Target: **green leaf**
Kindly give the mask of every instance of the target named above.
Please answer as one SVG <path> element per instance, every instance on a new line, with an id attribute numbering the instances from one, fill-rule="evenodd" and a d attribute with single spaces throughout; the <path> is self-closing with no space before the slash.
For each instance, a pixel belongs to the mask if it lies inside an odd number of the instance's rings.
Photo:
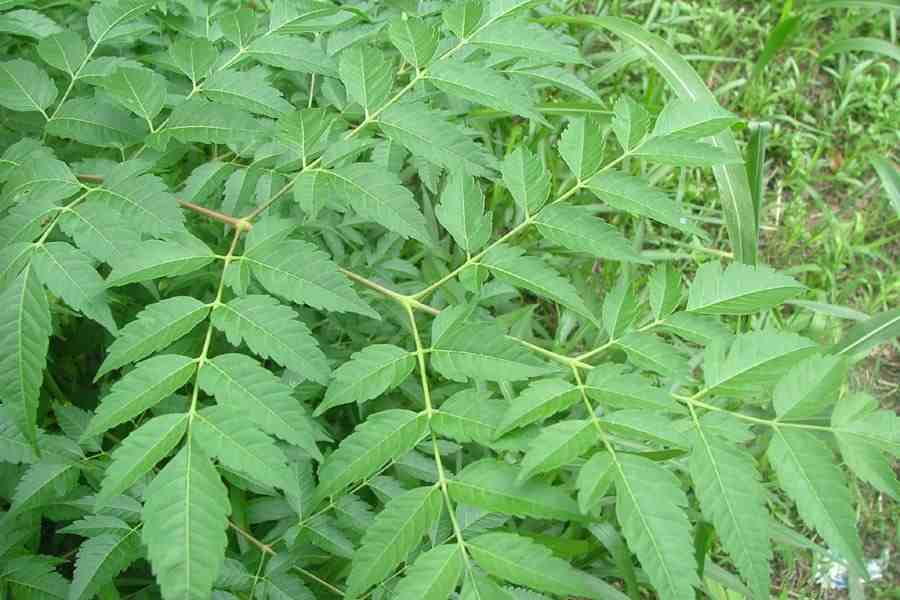
<path id="1" fill-rule="evenodd" d="M 477 564 L 491 575 L 518 585 L 523 585 L 533 589 L 553 594 L 598 599 L 623 598 L 620 593 L 600 580 L 573 568 L 564 560 L 554 556 L 550 549 L 519 534 L 502 532 L 490 532 L 482 535 L 468 542 L 467 546 Z"/>
<path id="2" fill-rule="evenodd" d="M 598 434 L 591 419 L 582 420 L 567 420 L 544 427 L 535 439 L 530 442 L 528 450 L 523 458 L 517 481 L 521 482 L 526 481 L 532 476 L 566 466 L 582 455 L 596 443 Z"/>
<path id="3" fill-rule="evenodd" d="M 360 404 L 375 398 L 400 385 L 412 372 L 415 366 L 415 354 L 393 345 L 385 344 L 376 344 L 368 346 L 353 354 L 349 360 L 335 370 L 332 381 L 321 404 L 316 409 L 314 415 L 318 416 L 333 407 L 354 402 Z"/>
<path id="4" fill-rule="evenodd" d="M 391 43 L 397 48 L 408 63 L 420 69 L 426 66 L 434 55 L 437 48 L 439 39 L 438 32 L 434 27 L 423 20 L 403 13 L 401 17 L 393 19 L 388 28 L 388 32 Z"/>
<path id="5" fill-rule="evenodd" d="M 615 286 L 604 298 L 602 312 L 604 327 L 611 339 L 619 338 L 630 328 L 637 316 L 638 310 L 638 300 L 631 290 L 631 284 L 626 271 L 622 270 Z"/>
<path id="6" fill-rule="evenodd" d="M 270 358 L 279 364 L 299 374 L 322 384 L 327 383 L 330 373 L 328 362 L 306 324 L 299 320 L 294 310 L 279 303 L 276 299 L 266 295 L 250 295 L 233 299 L 216 307 L 211 318 L 212 325 L 224 332 L 232 345 L 237 346 L 243 341 L 256 354 L 263 358 Z"/>
<path id="7" fill-rule="evenodd" d="M 900 308 L 880 313 L 855 325 L 830 349 L 830 353 L 846 355 L 852 360 L 856 360 L 867 355 L 873 348 L 900 335 Z"/>
<path id="8" fill-rule="evenodd" d="M 661 329 L 674 334 L 682 338 L 706 346 L 716 339 L 730 339 L 733 334 L 717 317 L 699 315 L 682 311 L 667 316 L 661 325 Z"/>
<path id="9" fill-rule="evenodd" d="M 616 340 L 616 345 L 623 349 L 626 353 L 630 362 L 640 368 L 653 371 L 661 375 L 675 379 L 685 379 L 689 374 L 690 370 L 687 358 L 677 349 L 652 333 L 632 332 Z"/>
<path id="10" fill-rule="evenodd" d="M 208 598 L 222 564 L 227 543 L 225 530 L 231 510 L 226 489 L 209 459 L 189 439 L 186 444 L 153 480 L 146 490 L 146 500 L 141 517 L 143 522 L 142 539 L 147 548 L 149 560 L 164 597 L 168 599 Z"/>
<path id="11" fill-rule="evenodd" d="M 189 415 L 184 413 L 155 416 L 129 434 L 112 454 L 112 461 L 106 471 L 97 499 L 100 504 L 113 497 L 123 493 L 150 471 L 161 460 L 166 457 L 181 440 L 188 424 Z"/>
<path id="12" fill-rule="evenodd" d="M 655 268 L 651 274 L 648 282 L 649 294 L 649 299 L 653 315 L 656 320 L 661 320 L 669 317 L 680 304 L 682 296 L 681 277 L 680 273 L 672 267 L 670 263 L 667 262 Z"/>
<path id="13" fill-rule="evenodd" d="M 652 385 L 648 379 L 636 373 L 625 373 L 623 365 L 612 363 L 604 363 L 591 370 L 585 382 L 585 389 L 591 399 L 601 403 L 605 407 L 626 409 L 635 408 L 645 408 L 651 410 L 670 412 L 679 410 L 673 398 L 661 388 Z"/>
<path id="14" fill-rule="evenodd" d="M 13 410 L 5 405 L 0 405 L 0 456 L 3 456 L 5 462 L 13 464 L 31 464 L 37 461 L 37 455 L 33 446 L 25 436 L 17 425 Z"/>
<path id="15" fill-rule="evenodd" d="M 339 272 L 336 264 L 331 261 L 326 254 L 308 242 L 297 240 L 289 240 L 248 251 L 243 260 L 249 263 L 254 276 L 266 290 L 290 301 L 311 306 L 318 309 L 339 312 L 352 312 L 377 319 L 378 315 L 356 294 L 346 277 Z"/>
<path id="16" fill-rule="evenodd" d="M 98 204 L 121 216 L 127 225 L 139 232 L 155 237 L 167 237 L 171 232 L 184 232 L 184 215 L 175 198 L 161 179 L 153 175 L 143 173 L 147 166 L 139 162 L 132 161 L 119 164 L 106 177 L 101 187 L 92 188 L 86 199 L 86 204 Z"/>
<path id="17" fill-rule="evenodd" d="M 0 346 L 5 350 L 0 356 L 0 389 L 4 390 L 3 402 L 19 430 L 33 447 L 37 447 L 38 434 L 37 425 L 37 413 L 52 328 L 47 297 L 33 270 L 28 266 L 0 295 Z"/>
<path id="18" fill-rule="evenodd" d="M 41 39 L 37 46 L 38 55 L 47 64 L 67 73 L 70 77 L 74 77 L 75 74 L 87 55 L 87 48 L 81 36 L 72 31 L 62 31 Z"/>
<path id="19" fill-rule="evenodd" d="M 107 302 L 103 280 L 94 268 L 90 257 L 66 242 L 48 242 L 38 247 L 34 256 L 34 266 L 38 276 L 53 294 L 61 297 L 69 306 L 101 324 L 112 333 L 116 333 L 117 327 Z"/>
<path id="20" fill-rule="evenodd" d="M 58 563 L 57 558 L 34 554 L 18 557 L 11 560 L 0 570 L 0 579 L 9 584 L 11 594 L 16 598 L 64 600 L 68 597 L 69 589 L 69 582 L 58 573 L 55 568 Z"/>
<path id="21" fill-rule="evenodd" d="M 403 562 L 441 515 L 443 500 L 440 488 L 435 486 L 413 489 L 389 501 L 382 512 L 377 515 L 374 522 L 366 532 L 359 548 L 353 558 L 350 574 L 347 579 L 346 596 L 353 598 L 357 597 L 370 587 L 382 581 L 399 563 Z"/>
<path id="22" fill-rule="evenodd" d="M 534 23 L 508 20 L 494 23 L 480 29 L 469 41 L 475 46 L 504 55 L 512 55 L 542 61 L 547 61 L 568 64 L 586 64 L 577 47 L 572 44 L 572 40 L 558 35 Z"/>
<path id="23" fill-rule="evenodd" d="M 291 395 L 291 389 L 253 359 L 239 354 L 223 354 L 205 363 L 198 376 L 198 384 L 205 392 L 215 396 L 217 402 L 244 414 L 266 432 L 300 448 L 317 460 L 321 460 L 321 454 L 316 445 L 317 434 L 304 406 Z"/>
<path id="24" fill-rule="evenodd" d="M 116 287 L 166 277 L 174 277 L 190 273 L 203 267 L 215 260 L 215 254 L 202 242 L 190 235 L 178 236 L 177 241 L 147 240 L 136 245 L 127 253 L 116 261 L 112 272 L 106 282 L 107 287 Z"/>
<path id="25" fill-rule="evenodd" d="M 581 466 L 576 482 L 576 487 L 578 491 L 578 504 L 582 513 L 589 514 L 597 511 L 592 509 L 599 508 L 599 500 L 605 495 L 613 483 L 616 473 L 614 458 L 607 452 L 597 452 Z"/>
<path id="26" fill-rule="evenodd" d="M 207 98 L 218 104 L 230 105 L 247 111 L 251 113 L 276 118 L 285 114 L 292 110 L 292 105 L 283 98 L 282 94 L 267 81 L 268 71 L 262 66 L 244 71 L 228 70 L 218 71 L 205 81 L 202 88 L 202 94 Z"/>
<path id="27" fill-rule="evenodd" d="M 736 448 L 729 442 L 715 435 L 697 421 L 696 426 L 696 436 L 689 460 L 690 471 L 695 491 L 705 518 L 712 522 L 724 547 L 757 598 L 768 598 L 770 589 L 769 566 L 771 556 L 767 526 L 769 518 L 766 506 L 767 496 L 756 469 L 754 458 L 742 448 Z"/>
<path id="28" fill-rule="evenodd" d="M 683 434 L 673 423 L 669 418 L 655 411 L 639 409 L 627 409 L 617 411 L 604 415 L 601 420 L 603 427 L 614 434 L 643 443 L 649 442 L 676 448 L 688 448 L 689 444 Z"/>
<path id="29" fill-rule="evenodd" d="M 869 158 L 872 165 L 879 177 L 886 196 L 887 196 L 896 211 L 900 216 L 900 170 L 890 161 L 880 156 L 874 155 Z"/>
<path id="30" fill-rule="evenodd" d="M 898 426 L 898 416 L 889 410 L 878 410 L 879 402 L 866 394 L 854 394 L 843 399 L 833 412 L 831 421 L 838 446 L 844 461 L 854 474 L 895 499 L 900 498 L 900 483 L 895 476 L 891 462 L 881 452 L 886 452 L 895 457 L 900 455 L 900 437 L 896 433 Z"/>
<path id="31" fill-rule="evenodd" d="M 439 89 L 451 95 L 498 110 L 511 113 L 543 123 L 545 122 L 526 92 L 520 86 L 489 69 L 458 61 L 443 61 L 435 64 L 429 69 L 427 77 Z"/>
<path id="32" fill-rule="evenodd" d="M 326 148 L 327 134 L 334 121 L 332 117 L 323 109 L 311 108 L 292 112 L 282 116 L 278 122 L 277 139 L 295 149 L 299 155 L 304 164 L 307 164 L 319 153 Z"/>
<path id="33" fill-rule="evenodd" d="M 494 158 L 489 154 L 462 129 L 444 118 L 444 114 L 417 102 L 392 105 L 383 111 L 377 118 L 378 125 L 384 135 L 406 147 L 414 156 L 426 159 L 450 171 L 462 171 L 470 175 L 486 177 L 493 175 L 495 164 Z"/>
<path id="34" fill-rule="evenodd" d="M 623 150 L 628 151 L 638 146 L 647 134 L 652 118 L 645 108 L 627 95 L 622 95 L 616 102 L 611 127 Z"/>
<path id="35" fill-rule="evenodd" d="M 442 12 L 442 19 L 449 29 L 460 38 L 466 38 L 476 30 L 482 18 L 483 10 L 481 0 L 458 0 L 446 6 Z"/>
<path id="36" fill-rule="evenodd" d="M 302 73 L 312 73 L 332 77 L 339 77 L 338 67 L 333 58 L 325 54 L 319 45 L 315 43 L 300 37 L 283 35 L 265 35 L 254 40 L 246 50 L 247 56 L 265 64 L 291 71 Z"/>
<path id="37" fill-rule="evenodd" d="M 457 244 L 469 254 L 476 252 L 487 243 L 490 238 L 492 230 L 491 214 L 484 213 L 484 197 L 480 186 L 472 176 L 456 171 L 450 174 L 435 213 L 441 224 L 453 237 Z"/>
<path id="38" fill-rule="evenodd" d="M 650 263 L 634 249 L 633 244 L 620 233 L 619 229 L 608 224 L 604 221 L 591 215 L 590 211 L 582 207 L 559 204 L 548 205 L 536 215 L 534 220 L 540 233 L 546 238 L 572 251 L 586 254 L 602 259 L 630 262 Z"/>
<path id="39" fill-rule="evenodd" d="M 769 462 L 775 471 L 782 487 L 796 503 L 801 517 L 808 526 L 814 527 L 830 546 L 848 561 L 852 571 L 858 576 L 866 573 L 863 550 L 856 532 L 855 516 L 848 487 L 841 471 L 832 461 L 832 451 L 812 434 L 803 431 L 776 428 L 767 453 Z"/>
<path id="40" fill-rule="evenodd" d="M 710 167 L 733 164 L 743 164 L 743 160 L 740 155 L 727 153 L 716 145 L 688 140 L 677 134 L 672 134 L 661 137 L 652 137 L 633 150 L 633 155 L 646 160 L 662 164 L 683 167 Z"/>
<path id="41" fill-rule="evenodd" d="M 675 228 L 705 238 L 705 234 L 683 216 L 680 207 L 664 192 L 651 186 L 644 178 L 632 176 L 618 171 L 603 171 L 584 182 L 585 187 L 610 206 L 636 215 L 646 217 Z"/>
<path id="42" fill-rule="evenodd" d="M 215 46 L 207 39 L 179 36 L 169 48 L 169 55 L 174 65 L 195 84 L 207 77 L 218 56 Z"/>
<path id="43" fill-rule="evenodd" d="M 900 49 L 893 43 L 880 39 L 869 37 L 855 37 L 832 41 L 820 51 L 819 55 L 820 59 L 834 54 L 853 52 L 863 52 L 876 54 L 900 62 Z"/>
<path id="44" fill-rule="evenodd" d="M 62 31 L 58 24 L 48 17 L 34 10 L 22 9 L 8 12 L 0 16 L 0 32 L 39 39 Z"/>
<path id="45" fill-rule="evenodd" d="M 69 99 L 59 108 L 48 122 L 45 129 L 47 133 L 62 138 L 71 139 L 86 145 L 122 149 L 128 146 L 142 141 L 146 133 L 146 125 L 123 109 L 103 101 L 85 98 Z"/>
<path id="46" fill-rule="evenodd" d="M 699 587 L 690 532 L 690 525 L 683 509 L 688 503 L 677 478 L 667 469 L 646 458 L 629 454 L 620 454 L 614 459 L 619 463 L 616 481 L 616 514 L 629 547 L 639 559 L 653 586 L 661 598 L 688 600 L 695 597 L 693 587 Z"/>
<path id="47" fill-rule="evenodd" d="M 527 215 L 535 213 L 541 209 L 547 200 L 550 192 L 550 176 L 540 159 L 523 146 L 517 146 L 517 148 L 505 158 L 502 164 L 502 175 L 504 183 L 518 205 Z"/>
<path id="48" fill-rule="evenodd" d="M 517 247 L 500 244 L 492 247 L 479 262 L 499 279 L 517 287 L 528 289 L 538 295 L 555 301 L 586 317 L 592 321 L 596 319 L 580 297 L 574 286 L 539 258 L 525 255 L 525 251 Z"/>
<path id="49" fill-rule="evenodd" d="M 680 139 L 695 140 L 715 135 L 722 131 L 726 130 L 739 121 L 737 117 L 723 108 L 717 103 L 704 100 L 697 101 L 681 97 L 672 100 L 666 104 L 656 121 L 653 131 L 653 136 L 669 136 Z"/>
<path id="50" fill-rule="evenodd" d="M 112 98 L 125 108 L 150 123 L 165 106 L 166 96 L 166 79 L 150 70 L 124 67 L 119 67 L 114 73 L 103 80 L 102 85 Z"/>
<path id="51" fill-rule="evenodd" d="M 801 293 L 805 288 L 790 276 L 783 275 L 766 266 L 750 266 L 732 262 L 722 273 L 720 263 L 712 261 L 700 266 L 690 287 L 687 310 L 698 314 L 732 315 L 750 314 L 770 309 Z"/>
<path id="52" fill-rule="evenodd" d="M 114 211 L 109 211 L 98 203 L 89 202 L 80 204 L 62 214 L 59 221 L 59 227 L 74 240 L 75 245 L 98 260 L 111 264 L 140 241 L 139 233 L 129 227 L 123 227 L 122 218 Z"/>
<path id="53" fill-rule="evenodd" d="M 61 161 L 48 157 L 39 156 L 39 160 L 27 160 L 12 173 L 3 189 L 3 197 L 0 204 L 4 209 L 14 202 L 28 200 L 55 204 L 80 190 L 81 186 L 67 165 Z"/>
<path id="54" fill-rule="evenodd" d="M 81 545 L 77 555 L 73 580 L 67 596 L 68 600 L 89 600 L 99 593 L 103 588 L 111 585 L 116 577 L 142 555 L 141 543 L 136 529 L 132 529 L 126 533 L 107 533 L 85 540 Z"/>
<path id="55" fill-rule="evenodd" d="M 496 430 L 506 410 L 507 403 L 492 397 L 489 392 L 472 389 L 467 389 L 456 393 L 445 401 L 432 415 L 431 426 L 435 433 L 462 443 L 474 442 L 486 446 L 491 446 Z"/>
<path id="56" fill-rule="evenodd" d="M 83 437 L 96 435 L 127 421 L 153 407 L 183 386 L 195 373 L 197 364 L 195 359 L 172 354 L 153 356 L 139 363 L 113 385 L 110 392 L 101 401 L 96 413 Z"/>
<path id="57" fill-rule="evenodd" d="M 391 409 L 371 415 L 348 436 L 344 438 L 337 449 L 327 457 L 319 470 L 319 486 L 316 492 L 317 503 L 323 499 L 334 495 L 348 485 L 371 476 L 384 464 L 401 456 L 415 447 L 425 434 L 428 427 L 426 414 L 399 409 Z"/>
<path id="58" fill-rule="evenodd" d="M 11 245 L 0 251 L 0 270 L 0 293 L 8 288 L 8 287 L 29 263 L 33 255 L 34 247 L 31 243 L 19 242 Z"/>
<path id="59" fill-rule="evenodd" d="M 18 59 L 0 63 L 0 105 L 14 111 L 35 111 L 42 112 L 55 101 L 58 91 L 53 81 L 45 72 L 29 61 Z"/>
<path id="60" fill-rule="evenodd" d="M 146 306 L 135 319 L 120 330 L 117 339 L 108 347 L 106 358 L 98 370 L 95 379 L 99 379 L 104 374 L 141 359 L 167 347 L 188 333 L 209 314 L 210 306 L 190 297 L 178 296 Z"/>
<path id="61" fill-rule="evenodd" d="M 562 67 L 552 66 L 535 66 L 525 63 L 518 63 L 509 68 L 505 69 L 506 73 L 516 76 L 520 79 L 527 78 L 540 84 L 567 91 L 584 97 L 598 105 L 601 101 L 600 96 L 576 75 Z M 551 105 L 542 105 L 540 109 L 545 110 Z M 562 108 L 560 105 L 553 108 Z"/>
<path id="62" fill-rule="evenodd" d="M 45 456 L 38 462 L 30 466 L 18 482 L 11 500 L 9 510 L 4 517 L 8 519 L 19 514 L 44 507 L 67 495 L 76 487 L 80 474 L 77 463 L 51 456 Z"/>
<path id="63" fill-rule="evenodd" d="M 818 348 L 815 343 L 808 339 L 793 333 L 766 330 L 740 334 L 735 337 L 726 355 L 723 344 L 708 346 L 704 359 L 704 377 L 708 392 L 719 395 L 745 398 L 758 395 L 769 389 L 794 365 L 801 360 L 815 353 Z"/>
<path id="64" fill-rule="evenodd" d="M 446 600 L 456 587 L 465 567 L 462 551 L 458 545 L 445 544 L 431 549 L 418 556 L 413 564 L 409 567 L 407 575 L 399 581 L 393 593 L 394 598 L 398 600 Z"/>
<path id="65" fill-rule="evenodd" d="M 346 201 L 359 215 L 403 236 L 416 239 L 427 245 L 431 244 L 430 235 L 425 225 L 425 220 L 412 193 L 402 185 L 397 175 L 373 163 L 357 163 L 330 171 L 318 171 L 328 176 L 333 184 L 335 193 Z"/>
<path id="66" fill-rule="evenodd" d="M 565 521 L 578 521 L 583 519 L 575 502 L 562 489 L 537 480 L 522 482 L 517 481 L 519 469 L 511 465 L 487 458 L 468 465 L 453 479 L 448 482 L 448 492 L 455 501 L 489 511 L 516 516 Z"/>
<path id="67" fill-rule="evenodd" d="M 0 222 L 0 248 L 16 243 L 25 242 L 30 242 L 41 235 L 47 223 L 53 219 L 60 208 L 51 202 L 41 198 L 34 198 L 27 202 L 19 202 L 13 205 Z"/>
<path id="68" fill-rule="evenodd" d="M 348 96 L 360 104 L 365 110 L 367 115 L 381 107 L 389 97 L 393 81 L 393 65 L 379 49 L 360 44 L 352 47 L 341 53 L 339 65 L 340 78 L 346 87 Z"/>
<path id="69" fill-rule="evenodd" d="M 254 139 L 263 133 L 261 124 L 247 112 L 236 107 L 212 102 L 196 97 L 177 105 L 163 128 L 159 129 L 154 135 L 162 142 L 170 136 L 182 142 L 194 142 L 208 144 L 221 144 L 245 142 L 249 139 Z"/>
<path id="70" fill-rule="evenodd" d="M 467 322 L 452 328 L 436 342 L 429 352 L 432 367 L 445 377 L 452 380 L 465 382 L 470 378 L 494 381 L 516 381 L 540 376 L 556 370 L 539 360 L 522 345 L 506 338 L 498 325 L 490 323 Z"/>
<path id="71" fill-rule="evenodd" d="M 690 64 L 669 44 L 640 25 L 624 19 L 609 17 L 562 16 L 549 19 L 553 22 L 584 25 L 611 31 L 643 50 L 643 55 L 658 71 L 680 97 L 697 101 L 716 102 L 716 98 Z M 727 227 L 736 261 L 746 264 L 755 264 L 757 252 L 757 231 L 755 211 L 746 171 L 741 164 L 721 164 L 713 168 L 720 194 Z M 733 135 L 728 131 L 722 131 L 711 141 L 730 156 L 739 156 L 738 148 Z"/>
<path id="72" fill-rule="evenodd" d="M 795 365 L 775 386 L 773 394 L 773 405 L 780 421 L 816 416 L 837 400 L 841 387 L 845 380 L 849 369 L 847 361 L 843 357 L 827 356 L 811 356 Z"/>
<path id="73" fill-rule="evenodd" d="M 134 20 L 142 16 L 158 3 L 154 0 L 105 0 L 99 3 L 94 4 L 88 15 L 88 28 L 92 39 L 98 45 L 108 38 L 113 30 L 119 26 Z"/>
<path id="74" fill-rule="evenodd" d="M 237 10 L 229 12 L 220 17 L 218 21 L 224 36 L 227 40 L 240 49 L 244 49 L 253 37 L 257 26 L 256 19 L 256 15 L 253 9 L 249 7 L 242 7 Z"/>
<path id="75" fill-rule="evenodd" d="M 572 406 L 580 400 L 580 392 L 577 387 L 561 379 L 545 379 L 531 383 L 528 388 L 521 393 L 517 399 L 510 404 L 497 428 L 495 436 L 499 437 L 513 430 L 545 419 Z"/>
<path id="76" fill-rule="evenodd" d="M 207 455 L 218 460 L 225 467 L 271 487 L 285 488 L 290 478 L 284 453 L 278 448 L 270 437 L 258 429 L 253 421 L 246 418 L 246 412 L 229 405 L 220 405 L 203 409 L 193 416 L 191 434 L 196 442 Z"/>
<path id="77" fill-rule="evenodd" d="M 601 131 L 600 124 L 593 116 L 583 116 L 569 120 L 568 126 L 560 138 L 558 149 L 569 168 L 579 181 L 587 180 L 598 171 L 603 160 L 605 141 L 605 137 Z"/>

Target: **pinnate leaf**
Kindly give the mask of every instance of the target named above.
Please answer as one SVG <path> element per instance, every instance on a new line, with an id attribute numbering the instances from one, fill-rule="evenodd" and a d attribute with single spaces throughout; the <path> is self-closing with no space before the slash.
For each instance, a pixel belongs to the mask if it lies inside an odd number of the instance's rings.
<path id="1" fill-rule="evenodd" d="M 377 397 L 389 390 L 398 386 L 408 377 L 415 367 L 415 355 L 396 346 L 385 344 L 375 344 L 367 347 L 352 355 L 351 359 L 334 371 L 334 380 L 329 386 L 322 403 L 316 408 L 315 414 L 318 415 L 335 406 L 356 402 L 360 404 Z"/>
<path id="2" fill-rule="evenodd" d="M 98 370 L 95 380 L 111 371 L 137 361 L 167 347 L 188 333 L 209 314 L 210 306 L 188 296 L 177 296 L 149 305 L 140 312 L 135 319 L 120 330 L 116 339 L 108 348 L 106 358 Z"/>
<path id="3" fill-rule="evenodd" d="M 800 515 L 807 524 L 817 530 L 829 545 L 848 561 L 851 568 L 857 574 L 866 573 L 862 548 L 855 528 L 855 516 L 848 487 L 841 471 L 832 461 L 832 454 L 828 447 L 812 434 L 802 431 L 776 428 L 768 450 L 768 457 L 782 487 L 797 504 Z"/>
<path id="4" fill-rule="evenodd" d="M 227 491 L 209 458 L 190 439 L 174 458 L 161 470 L 148 487 L 141 517 L 143 522 L 142 539 L 147 548 L 150 561 L 164 597 L 168 599 L 183 599 L 208 597 L 220 570 L 227 542 L 226 534 L 227 518 L 231 511 Z"/>
<path id="5" fill-rule="evenodd" d="M 264 358 L 271 358 L 281 365 L 319 383 L 326 383 L 330 370 L 326 358 L 306 325 L 298 319 L 294 310 L 279 303 L 275 298 L 265 295 L 250 295 L 236 298 L 215 308 L 210 322 L 217 328 L 224 331 L 229 341 L 237 347 L 243 340 L 254 353 Z"/>
<path id="6" fill-rule="evenodd" d="M 427 430 L 427 417 L 422 413 L 417 414 L 404 409 L 390 409 L 372 415 L 343 440 L 337 449 L 327 457 L 319 471 L 319 485 L 316 494 L 318 501 L 333 495 L 348 485 L 372 475 L 384 464 L 408 452 L 421 440 Z"/>
<path id="7" fill-rule="evenodd" d="M 619 465 L 616 481 L 616 514 L 629 547 L 637 556 L 660 598 L 687 600 L 694 597 L 693 587 L 701 584 L 697 577 L 689 524 L 683 509 L 688 503 L 676 477 L 667 469 L 648 459 L 636 455 L 620 454 L 615 458 Z"/>
<path id="8" fill-rule="evenodd" d="M 714 261 L 702 264 L 690 286 L 687 311 L 702 314 L 725 315 L 736 315 L 756 313 L 776 306 L 802 292 L 804 287 L 791 277 L 780 274 L 766 266 L 750 266 L 737 263 L 730 264 L 723 272 L 719 263 Z"/>
<path id="9" fill-rule="evenodd" d="M 146 474 L 180 442 L 187 427 L 189 416 L 185 413 L 158 416 L 151 419 L 132 432 L 112 454 L 112 462 L 108 468 L 102 483 L 101 490 L 97 497 L 99 503 L 122 493 Z"/>
<path id="10" fill-rule="evenodd" d="M 351 570 L 348 578 L 346 594 L 350 597 L 357 597 L 369 587 L 383 580 L 419 543 L 421 539 L 440 516 L 443 506 L 443 498 L 439 487 L 431 486 L 411 490 L 389 501 L 382 512 L 377 515 L 374 522 L 366 532 L 360 547 L 354 556 Z"/>
<path id="11" fill-rule="evenodd" d="M 533 589 L 554 594 L 599 599 L 606 599 L 620 596 L 615 589 L 599 580 L 570 566 L 568 562 L 553 555 L 549 549 L 519 534 L 503 532 L 490 532 L 477 537 L 467 544 L 476 563 L 491 575 L 518 585 L 523 585 Z"/>
<path id="12" fill-rule="evenodd" d="M 224 354 L 206 362 L 199 372 L 198 383 L 201 389 L 216 397 L 217 402 L 245 415 L 251 421 L 256 423 L 262 430 L 302 449 L 312 457 L 321 460 L 321 454 L 316 445 L 317 436 L 305 407 L 291 395 L 291 389 L 253 359 L 242 354 Z"/>
<path id="13" fill-rule="evenodd" d="M 50 336 L 52 332 L 49 308 L 46 293 L 38 281 L 33 269 L 26 267 L 18 277 L 0 295 L 0 343 L 5 350 L 0 356 L 0 386 L 4 391 L 4 405 L 10 413 L 15 425 L 32 446 L 36 447 L 38 438 L 37 414 Z"/>

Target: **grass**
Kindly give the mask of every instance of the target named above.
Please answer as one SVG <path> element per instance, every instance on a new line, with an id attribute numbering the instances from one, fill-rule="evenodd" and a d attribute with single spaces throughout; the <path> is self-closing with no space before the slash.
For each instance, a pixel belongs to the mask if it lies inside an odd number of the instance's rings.
<path id="1" fill-rule="evenodd" d="M 612 12 L 646 22 L 689 58 L 724 106 L 749 121 L 768 121 L 772 127 L 768 140 L 760 252 L 762 261 L 793 274 L 810 287 L 809 299 L 870 314 L 900 306 L 900 277 L 896 268 L 900 251 L 900 222 L 869 160 L 874 155 L 900 159 L 900 67 L 889 59 L 861 52 L 820 57 L 821 50 L 835 39 L 867 36 L 897 43 L 897 12 L 839 9 L 814 13 L 795 8 L 792 14 L 801 15 L 797 32 L 754 79 L 754 64 L 783 11 L 782 2 L 697 0 L 689 2 L 658 1 L 601 3 L 600 10 L 610 4 Z M 896 559 L 898 505 L 861 482 L 854 482 L 859 508 L 859 524 L 868 558 L 887 560 L 884 578 L 852 592 L 850 597 L 900 598 L 900 561 Z M 895 341 L 855 367 L 850 387 L 875 394 L 886 408 L 897 411 L 900 394 L 900 345 Z M 778 552 L 773 570 L 773 595 L 785 598 L 830 598 L 846 596 L 848 592 L 825 591 L 815 582 L 811 553 L 785 548 Z M 852 322 L 825 311 L 799 310 L 788 320 L 792 328 L 825 342 L 834 341 Z M 678 182 L 680 195 L 713 219 L 719 218 L 715 186 L 710 177 Z M 627 69 L 610 78 L 611 89 L 623 85 L 636 97 L 653 98 L 660 83 L 640 69 Z M 673 246 L 668 249 L 706 259 L 710 253 L 728 254 L 727 240 L 722 239 L 705 250 Z M 786 521 L 799 526 L 797 515 L 783 509 L 781 516 Z M 599 8 L 588 4 L 582 10 Z"/>

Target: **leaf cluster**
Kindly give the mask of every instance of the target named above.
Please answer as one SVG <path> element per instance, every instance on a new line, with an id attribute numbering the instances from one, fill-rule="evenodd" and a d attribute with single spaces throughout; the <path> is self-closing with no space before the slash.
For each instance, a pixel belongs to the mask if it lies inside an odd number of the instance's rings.
<path id="1" fill-rule="evenodd" d="M 851 364 L 899 331 L 897 310 L 860 323 L 838 344 L 827 348 L 781 325 L 782 304 L 805 293 L 801 282 L 757 262 L 758 212 L 732 128 L 738 123 L 669 44 L 631 22 L 609 17 L 555 17 L 542 4 L 524 0 L 356 3 L 102 0 L 89 6 L 0 1 L 0 48 L 0 390 L 0 596 L 15 598 L 311 599 L 336 597 L 421 599 L 640 598 L 644 587 L 667 599 L 690 600 L 712 580 L 750 598 L 768 596 L 772 541 L 816 546 L 772 517 L 771 506 L 789 501 L 803 523 L 861 574 L 865 570 L 845 466 L 894 500 L 900 493 L 891 463 L 900 451 L 897 416 L 844 385 Z M 655 233 L 700 246 L 716 233 L 692 205 L 666 188 L 669 172 L 712 171 L 719 189 L 734 262 L 681 265 L 659 259 L 642 241 Z M 605 102 L 589 75 L 597 42 L 636 47 L 674 91 L 661 110 L 614 90 Z"/>

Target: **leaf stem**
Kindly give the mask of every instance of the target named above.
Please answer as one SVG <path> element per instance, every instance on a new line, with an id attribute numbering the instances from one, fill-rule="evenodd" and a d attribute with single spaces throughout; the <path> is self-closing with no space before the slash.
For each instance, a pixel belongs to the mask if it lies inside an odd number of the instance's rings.
<path id="1" fill-rule="evenodd" d="M 785 427 L 832 432 L 838 431 L 833 427 L 778 421 L 774 419 L 767 419 L 755 417 L 736 412 L 701 401 L 698 398 L 707 393 L 709 388 L 705 388 L 692 396 L 688 396 L 672 393 L 672 397 L 688 406 L 693 414 L 694 407 L 697 407 L 716 412 L 726 413 L 741 420 L 778 429 L 780 427 Z"/>
<path id="2" fill-rule="evenodd" d="M 447 479 L 444 469 L 436 434 L 432 425 L 434 410 L 431 397 L 425 359 L 425 350 L 419 334 L 412 304 L 408 302 L 403 304 L 407 314 L 415 343 L 418 366 L 425 404 L 425 408 L 432 445 L 434 460 L 438 476 L 438 481 L 457 544 L 461 552 L 467 571 L 471 570 L 467 550 L 448 490 Z"/>

